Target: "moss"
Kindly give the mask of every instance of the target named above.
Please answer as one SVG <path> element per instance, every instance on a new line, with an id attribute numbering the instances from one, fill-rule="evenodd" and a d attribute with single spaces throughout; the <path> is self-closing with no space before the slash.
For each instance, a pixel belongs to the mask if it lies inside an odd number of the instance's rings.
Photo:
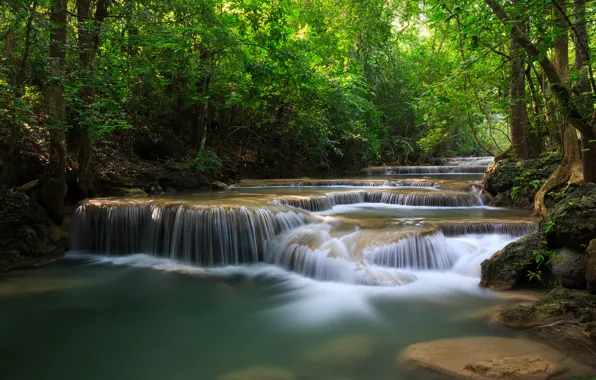
<path id="1" fill-rule="evenodd" d="M 585 317 L 587 312 L 593 315 L 596 310 L 596 296 L 581 292 L 559 287 L 553 290 L 541 299 L 530 305 L 519 305 L 505 311 L 498 318 L 505 324 L 517 327 L 529 327 L 553 323 L 562 320 L 572 320 L 580 322 L 585 321 Z"/>
<path id="2" fill-rule="evenodd" d="M 560 155 L 552 153 L 546 153 L 538 158 L 529 160 L 519 161 L 513 158 L 507 158 L 500 161 L 487 173 L 484 182 L 484 189 L 494 197 L 492 204 L 496 206 L 502 206 L 527 208 L 532 206 L 535 194 L 545 181 L 556 169 L 560 161 Z"/>

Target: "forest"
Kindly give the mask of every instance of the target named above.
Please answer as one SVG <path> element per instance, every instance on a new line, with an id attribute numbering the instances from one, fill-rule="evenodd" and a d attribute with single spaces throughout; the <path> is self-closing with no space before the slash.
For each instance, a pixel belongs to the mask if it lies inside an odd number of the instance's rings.
<path id="1" fill-rule="evenodd" d="M 3 154 L 1 184 L 17 187 L 40 177 L 42 203 L 51 209 L 63 199 L 68 186 L 76 190 L 73 200 L 95 195 L 102 148 L 112 146 L 117 153 L 168 163 L 189 162 L 208 177 L 227 179 L 353 173 L 368 165 L 428 163 L 439 157 L 513 154 L 520 159 L 535 157 L 547 151 L 565 151 L 564 165 L 547 187 L 553 187 L 565 181 L 595 180 L 593 102 L 596 88 L 592 66 L 595 7 L 584 1 L 515 1 L 504 4 L 497 2 L 311 0 L 242 1 L 60 0 L 6 0 L 0 6 L 0 52 L 0 139 Z"/>

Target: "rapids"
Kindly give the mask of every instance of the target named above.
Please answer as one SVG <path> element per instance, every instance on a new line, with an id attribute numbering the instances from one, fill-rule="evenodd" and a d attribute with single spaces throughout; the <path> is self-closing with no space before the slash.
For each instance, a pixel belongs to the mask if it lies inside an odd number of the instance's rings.
<path id="1" fill-rule="evenodd" d="M 0 330 L 0 356 L 7 361 L 3 373 L 11 379 L 162 379 L 257 380 L 275 373 L 278 379 L 323 380 L 332 378 L 369 379 L 418 379 L 395 367 L 395 354 L 409 344 L 431 339 L 477 335 L 508 336 L 509 332 L 466 316 L 499 302 L 491 292 L 479 288 L 480 263 L 507 244 L 537 229 L 537 221 L 526 211 L 490 207 L 480 190 L 481 168 L 490 165 L 491 158 L 445 160 L 443 167 L 372 169 L 369 177 L 334 179 L 245 180 L 228 191 L 146 199 L 93 199 L 78 205 L 73 216 L 68 260 L 39 270 L 12 274 L 0 286 L 0 323 L 10 328 Z M 25 362 L 32 355 L 38 359 L 33 366 Z"/>

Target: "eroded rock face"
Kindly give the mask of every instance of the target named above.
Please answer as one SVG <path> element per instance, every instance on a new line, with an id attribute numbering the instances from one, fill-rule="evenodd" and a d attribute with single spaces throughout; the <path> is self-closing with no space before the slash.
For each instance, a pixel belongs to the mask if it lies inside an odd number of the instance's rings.
<path id="1" fill-rule="evenodd" d="M 406 348 L 398 357 L 398 365 L 405 369 L 424 369 L 443 374 L 450 378 L 467 379 L 551 379 L 564 372 L 565 378 L 590 374 L 591 369 L 566 356 L 561 352 L 549 346 L 531 340 L 515 338 L 481 337 L 470 337 L 468 338 L 446 339 L 414 344 Z"/>
<path id="2" fill-rule="evenodd" d="M 43 207 L 23 194 L 12 190 L 0 189 L 0 272 L 20 268 L 30 267 L 44 264 L 52 261 L 62 256 L 64 252 L 62 233 L 59 228 L 52 223 Z"/>
<path id="3" fill-rule="evenodd" d="M 542 233 L 535 233 L 526 236 L 516 241 L 509 244 L 504 248 L 493 255 L 490 259 L 486 260 L 481 263 L 481 279 L 480 286 L 500 290 L 510 289 L 524 285 L 528 283 L 527 271 L 533 269 L 531 263 L 535 263 L 535 256 L 533 251 L 546 250 L 545 237 Z"/>
<path id="4" fill-rule="evenodd" d="M 586 276 L 587 290 L 592 294 L 596 294 L 596 239 L 593 239 L 590 243 L 586 251 Z"/>
<path id="5" fill-rule="evenodd" d="M 578 289 L 585 289 L 586 285 L 586 263 L 584 253 L 567 247 L 564 247 L 557 250 L 557 259 L 553 260 L 550 264 L 551 273 L 555 281 L 565 288 Z"/>
<path id="6" fill-rule="evenodd" d="M 590 183 L 578 187 L 570 193 L 561 201 L 549 210 L 549 215 L 541 224 L 546 234 L 548 245 L 551 249 L 555 249 L 565 246 L 573 248 L 582 251 L 586 249 L 591 240 L 596 238 L 596 184 Z"/>

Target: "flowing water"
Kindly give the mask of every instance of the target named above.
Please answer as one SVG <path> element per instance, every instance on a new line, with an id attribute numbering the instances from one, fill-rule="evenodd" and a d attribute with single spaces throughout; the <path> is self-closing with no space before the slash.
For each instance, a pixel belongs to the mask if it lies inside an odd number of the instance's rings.
<path id="1" fill-rule="evenodd" d="M 149 199 L 97 199 L 79 204 L 72 221 L 71 248 L 66 260 L 40 269 L 9 274 L 0 283 L 0 354 L 4 379 L 107 379 L 322 380 L 341 379 L 352 380 L 427 379 L 429 374 L 407 372 L 396 363 L 397 354 L 409 344 L 441 338 L 482 335 L 509 336 L 509 330 L 489 325 L 477 314 L 501 301 L 494 294 L 478 287 L 480 263 L 510 242 L 537 229 L 528 211 L 488 207 L 488 197 L 480 192 L 478 167 L 490 165 L 490 158 L 447 160 L 444 167 L 371 169 L 371 176 L 331 180 L 298 179 L 242 182 L 231 191 Z"/>

